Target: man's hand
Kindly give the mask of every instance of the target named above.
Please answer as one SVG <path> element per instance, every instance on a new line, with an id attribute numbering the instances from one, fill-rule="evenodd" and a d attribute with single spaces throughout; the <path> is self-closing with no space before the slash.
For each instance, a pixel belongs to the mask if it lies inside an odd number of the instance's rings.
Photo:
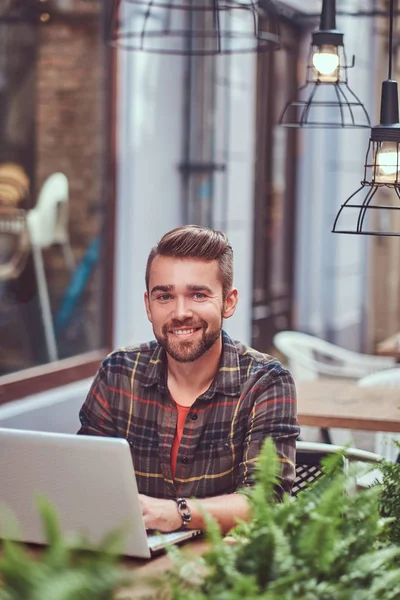
<path id="1" fill-rule="evenodd" d="M 150 529 L 165 533 L 178 530 L 182 525 L 182 519 L 179 514 L 177 509 L 177 505 L 174 500 L 153 498 L 143 494 L 139 494 L 140 501 L 146 529 Z"/>
<path id="2" fill-rule="evenodd" d="M 191 519 L 187 526 L 190 529 L 204 529 L 206 525 L 204 517 L 204 512 L 206 512 L 217 521 L 223 533 L 227 533 L 231 529 L 237 524 L 238 520 L 247 520 L 250 516 L 250 508 L 245 494 L 235 493 L 213 497 L 189 500 L 188 504 L 191 511 Z M 145 525 L 147 529 L 153 529 L 165 533 L 174 531 L 178 529 L 182 526 L 182 519 L 178 512 L 177 505 L 174 500 L 153 498 L 143 494 L 139 494 Z"/>

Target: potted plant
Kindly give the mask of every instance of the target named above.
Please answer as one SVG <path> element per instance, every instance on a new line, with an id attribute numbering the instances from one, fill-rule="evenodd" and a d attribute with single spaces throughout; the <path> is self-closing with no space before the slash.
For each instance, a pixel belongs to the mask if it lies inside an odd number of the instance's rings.
<path id="1" fill-rule="evenodd" d="M 383 463 L 384 483 L 356 493 L 348 493 L 348 481 L 340 468 L 341 456 L 331 458 L 325 465 L 326 474 L 295 498 L 285 497 L 282 503 L 274 502 L 274 489 L 278 467 L 278 463 L 272 441 L 266 441 L 259 460 L 258 484 L 248 494 L 253 512 L 251 522 L 239 524 L 232 534 L 236 542 L 233 546 L 226 544 L 215 523 L 209 520 L 208 531 L 211 549 L 201 558 L 188 559 L 175 548 L 172 553 L 175 567 L 155 583 L 154 597 L 176 600 L 295 600 L 400 600 L 400 521 L 394 519 L 400 516 L 400 465 Z"/>

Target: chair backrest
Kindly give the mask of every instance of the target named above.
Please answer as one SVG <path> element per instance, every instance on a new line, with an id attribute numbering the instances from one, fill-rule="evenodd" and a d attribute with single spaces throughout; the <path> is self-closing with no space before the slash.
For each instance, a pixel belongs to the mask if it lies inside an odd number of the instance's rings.
<path id="1" fill-rule="evenodd" d="M 395 359 L 390 357 L 383 357 L 363 354 L 348 350 L 311 335 L 294 331 L 283 331 L 276 334 L 273 341 L 276 348 L 287 357 L 288 363 L 295 380 L 307 380 L 316 379 L 321 376 L 340 377 L 358 379 L 371 373 L 389 368 L 395 364 Z"/>
<path id="2" fill-rule="evenodd" d="M 322 459 L 330 455 L 340 452 L 344 453 L 345 459 L 348 463 L 353 462 L 369 463 L 375 465 L 382 461 L 382 457 L 374 453 L 354 448 L 345 448 L 330 444 L 306 442 L 298 441 L 296 445 L 296 476 L 292 491 L 292 495 L 296 495 L 312 483 L 323 475 L 321 464 Z M 344 464 L 344 468 L 347 468 L 348 464 Z"/>
<path id="3" fill-rule="evenodd" d="M 62 244 L 68 242 L 68 211 L 69 185 L 67 177 L 62 173 L 54 173 L 45 180 L 39 193 L 38 199 L 35 207 L 29 211 L 27 218 L 28 222 L 29 231 L 32 243 L 42 248 L 47 247 L 53 244 Z"/>

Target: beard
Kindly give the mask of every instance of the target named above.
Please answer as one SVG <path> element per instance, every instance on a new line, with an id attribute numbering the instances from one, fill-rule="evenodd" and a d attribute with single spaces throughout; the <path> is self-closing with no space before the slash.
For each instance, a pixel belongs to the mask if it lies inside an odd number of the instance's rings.
<path id="1" fill-rule="evenodd" d="M 190 318 L 180 322 L 174 321 L 164 325 L 162 328 L 162 335 L 157 335 L 154 330 L 154 334 L 160 346 L 175 360 L 182 363 L 193 362 L 205 354 L 215 343 L 219 339 L 222 329 L 222 321 L 219 327 L 207 331 L 208 324 L 202 320 L 194 323 Z M 195 339 L 191 340 L 181 340 L 177 339 L 171 340 L 169 332 L 173 329 L 178 329 L 181 327 L 186 327 L 201 330 L 201 335 L 197 334 Z"/>

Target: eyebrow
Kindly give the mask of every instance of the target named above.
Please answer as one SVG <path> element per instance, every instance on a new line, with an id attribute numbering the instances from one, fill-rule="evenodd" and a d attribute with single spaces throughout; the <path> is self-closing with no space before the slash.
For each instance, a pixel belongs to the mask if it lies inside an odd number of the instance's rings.
<path id="1" fill-rule="evenodd" d="M 153 294 L 156 292 L 169 292 L 173 290 L 175 286 L 171 285 L 157 285 L 153 287 L 150 293 Z"/>
<path id="2" fill-rule="evenodd" d="M 187 290 L 195 292 L 200 292 L 204 291 L 210 293 L 208 294 L 213 294 L 213 290 L 209 286 L 205 285 L 187 284 Z M 161 292 L 166 293 L 173 291 L 175 287 L 174 285 L 157 285 L 152 288 L 150 294 L 152 295 L 157 292 Z"/>
<path id="3" fill-rule="evenodd" d="M 186 287 L 189 291 L 200 292 L 205 291 L 209 293 L 209 294 L 213 294 L 213 290 L 208 286 L 204 284 L 200 285 L 190 284 Z"/>

